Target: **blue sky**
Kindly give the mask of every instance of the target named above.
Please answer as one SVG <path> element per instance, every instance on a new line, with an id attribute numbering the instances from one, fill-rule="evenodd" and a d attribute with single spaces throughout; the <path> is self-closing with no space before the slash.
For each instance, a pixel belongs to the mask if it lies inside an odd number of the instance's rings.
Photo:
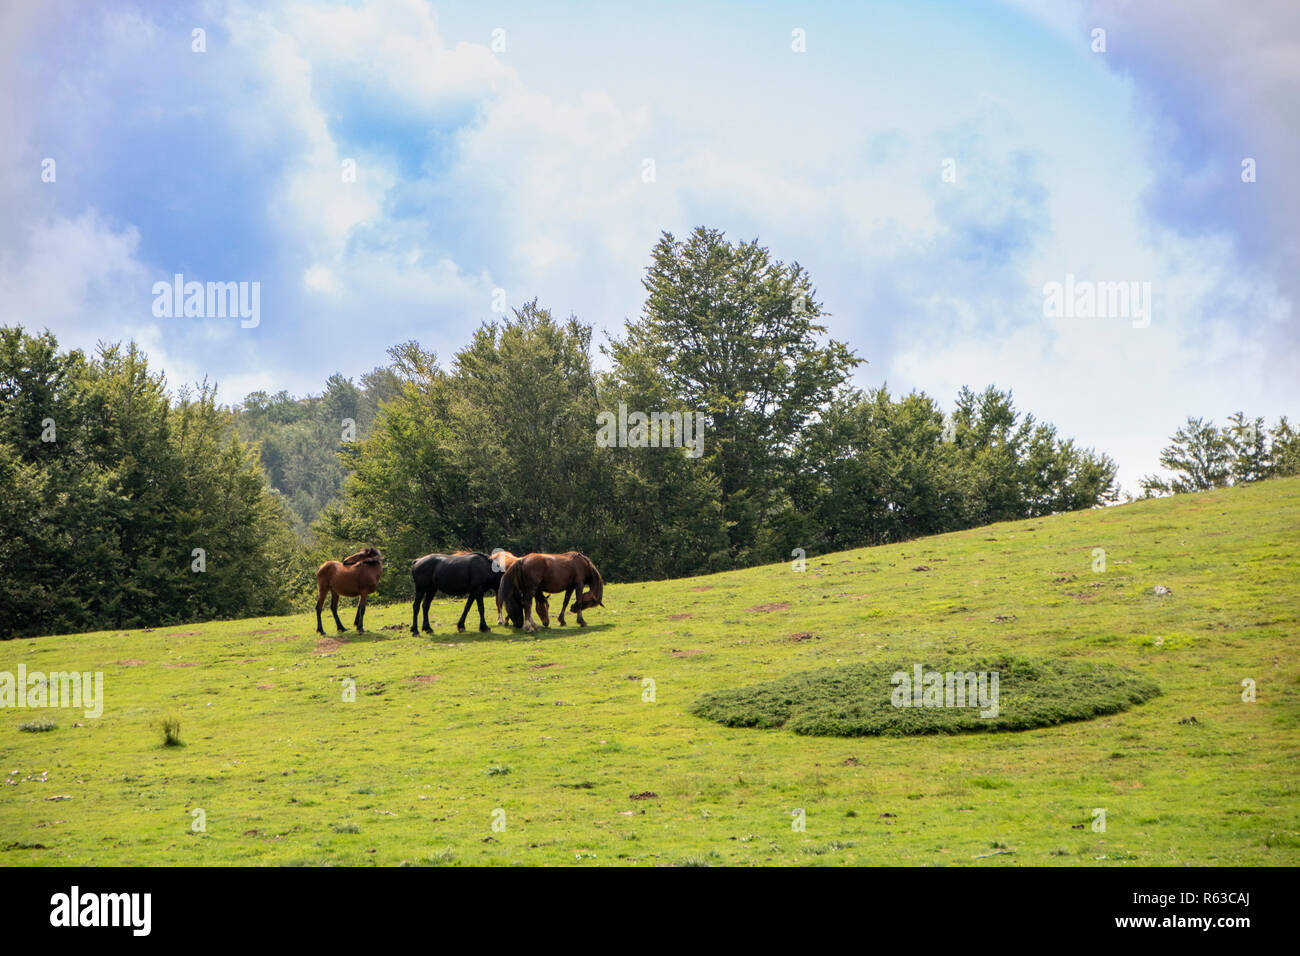
<path id="1" fill-rule="evenodd" d="M 355 376 L 384 361 L 387 347 L 414 337 L 448 361 L 480 322 L 491 320 L 494 289 L 513 307 L 529 299 L 613 333 L 642 307 L 641 276 L 658 233 L 712 225 L 809 268 L 835 334 L 867 359 L 857 383 L 926 390 L 948 405 L 959 385 L 1010 387 L 1021 406 L 1118 459 L 1126 488 L 1156 467 L 1159 448 L 1186 414 L 1300 414 L 1296 322 L 1297 134 L 1297 15 L 1290 4 L 1086 2 L 762 4 L 449 4 L 388 0 L 371 3 L 10 3 L 0 15 L 4 137 L 0 143 L 0 291 L 8 323 L 53 330 L 68 347 L 136 338 L 176 386 L 208 376 L 229 402 L 256 388 L 318 391 L 332 371 Z M 151 286 L 180 272 L 197 281 L 260 281 L 262 321 L 154 318 Z M 1148 328 L 1120 318 L 1045 319 L 1042 286 L 1070 274 L 1089 281 L 1150 281 L 1154 300 Z M 1241 182 L 1242 158 L 1257 160 L 1257 182 Z M 206 30 L 206 52 L 192 51 L 193 29 Z M 1092 50 L 1094 28 L 1106 30 L 1106 52 Z M 41 181 L 44 159 L 55 159 L 56 181 Z M 355 183 L 340 175 L 344 160 L 355 161 Z M 792 50 L 793 30 L 803 30 L 805 53 Z M 940 177 L 951 158 L 957 181 Z"/>

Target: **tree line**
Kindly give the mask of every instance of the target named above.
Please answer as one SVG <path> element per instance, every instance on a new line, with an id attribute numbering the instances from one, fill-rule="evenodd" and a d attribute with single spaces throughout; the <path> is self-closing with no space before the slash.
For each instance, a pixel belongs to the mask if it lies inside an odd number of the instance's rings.
<path id="1" fill-rule="evenodd" d="M 255 448 L 234 434 L 230 412 L 217 404 L 214 389 L 206 384 L 171 395 L 135 345 L 102 347 L 91 357 L 78 350 L 60 352 L 52 334 L 29 335 L 18 328 L 3 327 L 0 336 L 0 637 L 135 627 L 283 612 L 290 608 L 288 578 L 297 546 L 283 502 L 268 484 Z"/>
<path id="2" fill-rule="evenodd" d="M 703 227 L 680 239 L 665 233 L 651 252 L 643 312 L 602 344 L 578 317 L 558 318 L 535 300 L 478 329 L 446 363 L 413 341 L 391 347 L 386 364 L 352 381 L 335 374 L 321 394 L 302 398 L 256 391 L 235 407 L 221 406 L 207 383 L 172 394 L 135 345 L 102 345 L 95 355 L 60 350 L 53 336 L 4 327 L 0 337 L 0 636 L 134 627 L 285 612 L 308 603 L 316 565 L 368 543 L 382 548 L 388 565 L 379 596 L 408 598 L 408 560 L 433 550 L 582 550 L 598 562 L 608 581 L 667 578 L 790 559 L 796 548 L 808 555 L 1104 504 L 1116 500 L 1115 462 L 1017 409 L 1009 391 L 962 389 L 947 410 L 925 393 L 853 388 L 849 379 L 863 360 L 847 344 L 827 338 L 823 308 L 804 268 L 777 260 L 757 242 L 733 242 Z M 662 442 L 598 440 L 599 423 L 617 410 L 636 416 L 692 414 L 704 425 L 698 450 Z M 1229 481 L 1295 472 L 1298 444 L 1284 420 L 1246 464 L 1229 464 Z M 1190 450 L 1197 482 L 1220 480 L 1217 437 Z"/>
<path id="3" fill-rule="evenodd" d="M 433 549 L 581 550 L 595 557 L 609 580 L 674 577 L 787 559 L 797 547 L 810 554 L 1102 504 L 1116 498 L 1114 461 L 1058 435 L 1053 427 L 1019 411 L 1006 391 L 962 389 L 949 413 L 922 392 L 894 397 L 885 387 L 862 391 L 850 386 L 851 373 L 863 361 L 845 343 L 825 338 L 824 313 L 806 270 L 774 259 L 757 241 L 731 243 L 718 231 L 700 228 L 683 239 L 664 234 L 651 254 L 643 313 L 601 347 L 605 369 L 598 369 L 592 327 L 572 317 L 562 320 L 533 300 L 498 322 L 483 324 L 448 364 L 412 341 L 391 349 L 389 370 L 398 384 L 364 439 L 343 452 L 349 471 L 339 499 L 326 507 L 316 527 L 330 539 L 377 542 L 391 556 L 414 556 Z M 699 414 L 706 425 L 698 457 L 683 448 L 597 442 L 597 422 L 621 407 L 633 413 Z M 406 596 L 409 581 L 384 581 L 387 594 Z"/>

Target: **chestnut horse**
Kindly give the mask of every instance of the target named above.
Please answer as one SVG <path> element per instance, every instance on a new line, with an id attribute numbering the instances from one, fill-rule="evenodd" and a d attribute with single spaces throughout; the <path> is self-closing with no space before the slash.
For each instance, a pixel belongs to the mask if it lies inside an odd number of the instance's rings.
<path id="1" fill-rule="evenodd" d="M 331 610 L 339 632 L 346 631 L 339 618 L 337 611 L 339 597 L 359 597 L 354 625 L 359 633 L 364 632 L 363 619 L 368 595 L 375 591 L 383 572 L 382 557 L 377 548 L 367 547 L 347 557 L 342 562 L 329 561 L 321 565 L 316 575 L 319 592 L 316 609 L 317 617 L 317 633 L 325 634 L 320 617 L 327 593 L 331 595 Z"/>
<path id="2" fill-rule="evenodd" d="M 503 549 L 495 549 L 491 555 L 494 568 L 504 573 L 518 560 L 517 556 Z M 535 600 L 537 613 L 547 627 L 549 625 L 549 602 L 545 593 L 538 590 Z M 504 587 L 498 586 L 495 593 L 495 597 L 498 614 L 498 626 L 504 626 L 506 622 L 503 616 Z"/>
<path id="3" fill-rule="evenodd" d="M 575 597 L 573 606 L 579 626 L 587 626 L 581 611 L 603 605 L 603 579 L 594 564 L 581 552 L 571 551 L 564 554 L 533 553 L 519 558 L 507 570 L 501 582 L 507 614 L 514 627 L 522 626 L 526 633 L 536 632 L 529 609 L 537 594 L 545 592 L 556 593 L 564 591 L 565 597 L 558 619 L 560 626 L 565 626 L 564 616 L 571 596 Z M 547 618 L 539 607 L 544 626 L 550 626 Z"/>

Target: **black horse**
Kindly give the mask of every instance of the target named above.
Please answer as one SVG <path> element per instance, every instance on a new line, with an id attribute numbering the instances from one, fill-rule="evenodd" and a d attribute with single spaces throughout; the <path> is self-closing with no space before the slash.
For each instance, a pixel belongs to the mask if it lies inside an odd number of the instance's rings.
<path id="1" fill-rule="evenodd" d="M 415 560 L 411 566 L 415 589 L 411 633 L 418 634 L 417 625 L 421 604 L 423 608 L 423 631 L 432 633 L 429 623 L 429 605 L 437 591 L 455 597 L 466 596 L 467 600 L 458 624 L 458 631 L 465 631 L 465 620 L 472 603 L 477 601 L 481 632 L 490 631 L 485 619 L 483 598 L 486 591 L 496 591 L 503 572 L 497 569 L 489 556 L 478 552 L 458 552 L 452 555 L 430 554 Z"/>

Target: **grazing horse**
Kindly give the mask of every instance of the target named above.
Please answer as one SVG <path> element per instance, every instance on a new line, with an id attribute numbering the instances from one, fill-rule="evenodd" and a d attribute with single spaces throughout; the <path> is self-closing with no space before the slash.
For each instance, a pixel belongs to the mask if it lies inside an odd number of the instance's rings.
<path id="1" fill-rule="evenodd" d="M 517 556 L 503 549 L 497 549 L 492 552 L 491 556 L 495 568 L 504 573 L 518 560 Z M 535 598 L 537 612 L 545 624 L 549 627 L 549 600 L 544 592 L 538 591 Z M 504 589 L 498 585 L 495 595 L 498 614 L 498 625 L 504 627 L 507 623 L 503 616 Z"/>
<path id="2" fill-rule="evenodd" d="M 359 634 L 364 632 L 363 621 L 368 595 L 375 591 L 383 572 L 382 557 L 377 548 L 367 547 L 347 557 L 342 562 L 328 561 L 320 566 L 316 575 L 319 593 L 316 608 L 318 633 L 325 634 L 320 617 L 327 592 L 331 597 L 331 610 L 339 632 L 346 631 L 339 618 L 337 611 L 339 597 L 359 597 L 354 625 Z"/>
<path id="3" fill-rule="evenodd" d="M 466 596 L 467 600 L 458 624 L 458 631 L 463 632 L 471 604 L 477 601 L 481 632 L 489 631 L 484 614 L 483 595 L 489 590 L 497 590 L 503 571 L 495 567 L 492 559 L 479 552 L 457 552 L 451 555 L 435 554 L 426 555 L 412 562 L 412 572 L 415 588 L 411 632 L 418 635 L 417 624 L 421 605 L 423 609 L 423 631 L 432 633 L 428 616 L 429 606 L 435 593 L 440 591 L 452 597 Z"/>
<path id="4" fill-rule="evenodd" d="M 506 572 L 501 583 L 507 615 L 514 626 L 522 626 L 528 634 L 536 631 L 529 608 L 536 595 L 543 592 L 557 593 L 563 591 L 565 595 L 558 619 L 560 626 L 565 626 L 564 614 L 568 608 L 570 597 L 574 597 L 573 608 L 580 626 L 587 626 L 581 611 L 598 606 L 603 607 L 603 579 L 595 565 L 584 555 L 574 550 L 561 555 L 536 553 L 523 556 L 513 563 Z M 549 626 L 548 617 L 538 608 L 544 626 Z"/>

